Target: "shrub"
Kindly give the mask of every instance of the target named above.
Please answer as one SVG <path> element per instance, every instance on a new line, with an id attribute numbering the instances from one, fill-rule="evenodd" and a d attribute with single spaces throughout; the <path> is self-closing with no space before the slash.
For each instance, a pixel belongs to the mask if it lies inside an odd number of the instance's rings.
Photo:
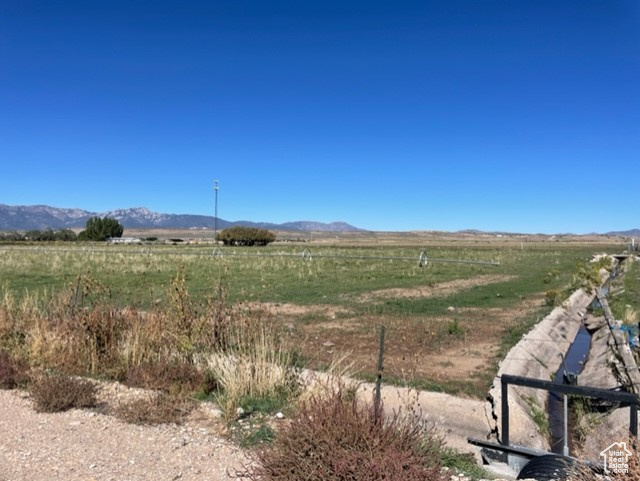
<path id="1" fill-rule="evenodd" d="M 547 306 L 554 307 L 559 306 L 565 298 L 565 295 L 561 289 L 552 289 L 545 292 L 545 303 Z"/>
<path id="2" fill-rule="evenodd" d="M 248 227 L 237 226 L 223 230 L 217 236 L 215 240 L 222 241 L 224 245 L 241 246 L 264 246 L 274 241 L 277 236 L 268 230 Z"/>
<path id="3" fill-rule="evenodd" d="M 432 427 L 427 426 L 424 421 L 414 416 L 404 416 L 396 413 L 391 416 L 382 415 L 376 420 L 372 403 L 360 404 L 354 397 L 346 396 L 343 388 L 339 386 L 328 393 L 315 395 L 301 403 L 299 410 L 289 423 L 284 425 L 272 444 L 264 446 L 255 452 L 257 466 L 248 473 L 249 480 L 264 480 L 296 481 L 302 479 L 313 481 L 370 480 L 406 481 L 445 480 L 440 464 L 440 441 L 435 435 Z"/>
<path id="4" fill-rule="evenodd" d="M 0 389 L 14 389 L 18 387 L 25 386 L 28 380 L 28 367 L 27 363 L 10 355 L 7 351 L 0 351 Z"/>
<path id="5" fill-rule="evenodd" d="M 57 412 L 75 408 L 93 407 L 96 403 L 95 388 L 94 384 L 88 380 L 72 377 L 62 374 L 51 374 L 36 378 L 29 388 L 30 393 L 35 405 L 35 409 L 39 412 Z"/>
<path id="6" fill-rule="evenodd" d="M 114 410 L 114 414 L 120 419 L 128 423 L 144 425 L 152 425 L 173 423 L 178 424 L 182 423 L 184 419 L 193 409 L 194 403 L 184 398 L 170 395 L 163 393 L 152 393 L 150 396 L 129 401 L 119 405 Z"/>
<path id="7" fill-rule="evenodd" d="M 182 393 L 188 394 L 194 392 L 203 386 L 206 381 L 205 375 L 201 372 L 192 364 L 184 362 L 170 362 L 164 361 L 148 362 L 137 366 L 133 366 L 128 370 L 124 384 L 131 387 L 139 387 L 149 389 L 160 390 L 166 393 L 171 393 L 175 394 Z"/>

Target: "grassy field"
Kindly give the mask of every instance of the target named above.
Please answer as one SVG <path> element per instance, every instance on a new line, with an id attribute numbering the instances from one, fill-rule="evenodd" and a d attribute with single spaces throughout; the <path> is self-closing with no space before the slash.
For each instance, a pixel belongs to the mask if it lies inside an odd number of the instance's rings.
<path id="1" fill-rule="evenodd" d="M 498 266 L 429 262 L 425 268 L 417 265 L 422 248 L 413 236 L 405 245 L 401 238 L 381 244 L 344 245 L 338 240 L 273 245 L 266 248 L 215 249 L 211 246 L 126 246 L 49 244 L 45 246 L 0 246 L 0 289 L 17 298 L 38 298 L 42 304 L 59 291 L 73 289 L 80 275 L 101 287 L 115 307 L 131 306 L 144 310 L 164 301 L 170 292 L 171 281 L 179 274 L 184 275 L 186 288 L 194 300 L 207 300 L 222 286 L 230 303 L 243 303 L 247 309 L 269 316 L 281 329 L 287 344 L 308 367 L 325 368 L 337 354 L 348 354 L 360 376 L 370 379 L 375 373 L 379 326 L 386 325 L 385 377 L 395 382 L 483 397 L 500 355 L 525 329 L 552 308 L 544 298 L 548 292 L 561 293 L 573 283 L 577 265 L 598 252 L 621 252 L 623 243 L 615 245 L 609 239 L 599 242 L 519 242 L 427 239 L 427 258 L 499 262 Z M 344 244 L 358 244 L 350 236 Z"/>

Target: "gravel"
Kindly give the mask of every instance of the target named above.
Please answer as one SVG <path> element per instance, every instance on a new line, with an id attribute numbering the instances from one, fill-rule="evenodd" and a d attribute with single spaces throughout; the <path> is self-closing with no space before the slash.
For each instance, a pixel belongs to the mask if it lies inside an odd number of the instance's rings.
<path id="1" fill-rule="evenodd" d="M 102 413 L 107 407 L 146 394 L 143 390 L 130 389 L 115 383 L 99 385 L 99 409 L 76 409 L 58 413 L 36 413 L 27 392 L 0 390 L 0 481 L 46 481 L 58 479 L 68 481 L 172 481 L 177 480 L 200 481 L 220 481 L 241 478 L 250 461 L 242 450 L 222 437 L 223 426 L 219 410 L 207 403 L 202 403 L 183 425 L 168 424 L 153 426 L 143 426 L 128 424 L 110 415 Z M 451 471 L 451 481 L 468 481 L 465 476 Z"/>
<path id="2" fill-rule="evenodd" d="M 233 479 L 249 461 L 241 450 L 220 436 L 221 422 L 216 411 L 203 406 L 193 413 L 184 425 L 139 426 L 125 423 L 112 416 L 89 410 L 72 410 L 60 413 L 35 413 L 27 394 L 21 391 L 0 391 L 0 481 L 17 481 L 21 480 L 40 481 L 60 479 L 67 481 L 107 481 L 168 480 L 219 481 Z M 111 387 L 104 390 L 112 397 L 115 390 Z"/>

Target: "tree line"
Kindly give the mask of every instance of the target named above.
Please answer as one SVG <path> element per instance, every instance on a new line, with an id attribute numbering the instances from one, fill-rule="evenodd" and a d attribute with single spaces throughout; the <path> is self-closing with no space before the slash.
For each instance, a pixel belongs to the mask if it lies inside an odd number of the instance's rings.
<path id="1" fill-rule="evenodd" d="M 39 230 L 29 230 L 22 232 L 15 231 L 7 232 L 0 232 L 0 241 L 10 242 L 29 241 L 39 242 L 46 241 L 104 241 L 110 238 L 121 237 L 125 228 L 115 219 L 107 217 L 102 218 L 98 217 L 91 217 L 86 223 L 84 230 L 77 234 L 72 229 L 65 229 L 55 230 L 51 229 Z"/>
<path id="2" fill-rule="evenodd" d="M 8 242 L 29 241 L 35 242 L 50 241 L 105 241 L 110 238 L 118 238 L 122 236 L 124 228 L 116 219 L 105 217 L 91 217 L 86 223 L 85 229 L 77 234 L 71 229 L 54 230 L 50 229 L 40 230 L 30 230 L 23 232 L 0 232 L 0 241 Z M 224 230 L 217 234 L 216 240 L 228 246 L 265 246 L 275 241 L 276 235 L 265 229 L 249 227 L 235 226 Z"/>

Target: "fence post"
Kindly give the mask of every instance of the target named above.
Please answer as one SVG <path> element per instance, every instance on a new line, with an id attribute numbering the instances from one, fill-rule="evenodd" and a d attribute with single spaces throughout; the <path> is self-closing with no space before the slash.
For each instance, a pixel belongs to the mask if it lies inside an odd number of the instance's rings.
<path id="1" fill-rule="evenodd" d="M 385 326 L 381 325 L 380 335 L 379 350 L 378 358 L 377 375 L 375 390 L 374 411 L 375 421 L 378 422 L 380 417 L 381 391 L 381 386 L 383 367 L 384 342 L 385 336 Z"/>
<path id="2" fill-rule="evenodd" d="M 509 417 L 508 394 L 508 383 L 501 377 L 501 397 L 502 437 L 501 445 L 509 446 Z"/>

